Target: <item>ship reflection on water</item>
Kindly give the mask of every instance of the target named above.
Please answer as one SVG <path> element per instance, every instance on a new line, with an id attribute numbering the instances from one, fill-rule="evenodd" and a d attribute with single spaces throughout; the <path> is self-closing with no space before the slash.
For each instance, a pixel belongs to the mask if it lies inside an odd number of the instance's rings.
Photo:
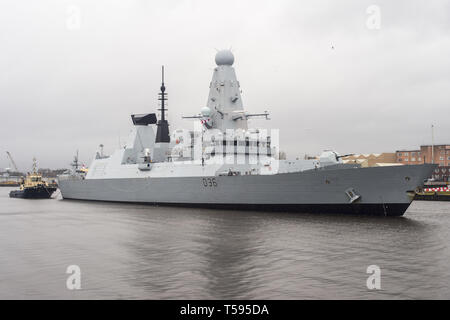
<path id="1" fill-rule="evenodd" d="M 166 299 L 324 299 L 347 299 L 450 298 L 449 247 L 450 203 L 428 202 L 414 202 L 404 217 L 393 218 L 354 216 L 224 211 L 60 200 L 40 200 L 36 201 L 9 199 L 5 188 L 0 197 L 0 268 L 0 298 L 36 298 L 91 299 L 95 298 Z M 79 265 L 82 276 L 82 289 L 70 291 L 66 287 L 66 268 L 70 265 Z M 382 271 L 381 291 L 369 291 L 366 286 L 368 265 L 378 265 Z"/>

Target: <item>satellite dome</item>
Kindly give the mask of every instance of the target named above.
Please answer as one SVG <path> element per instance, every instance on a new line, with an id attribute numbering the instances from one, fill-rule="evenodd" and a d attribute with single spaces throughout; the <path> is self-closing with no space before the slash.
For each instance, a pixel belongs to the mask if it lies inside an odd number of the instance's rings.
<path id="1" fill-rule="evenodd" d="M 229 66 L 233 65 L 234 61 L 234 57 L 233 53 L 229 50 L 222 50 L 218 52 L 217 53 L 215 57 L 215 61 L 218 66 L 225 65 L 229 65 Z"/>
<path id="2" fill-rule="evenodd" d="M 211 115 L 211 111 L 209 107 L 204 107 L 201 109 L 201 113 L 203 117 L 209 117 Z"/>

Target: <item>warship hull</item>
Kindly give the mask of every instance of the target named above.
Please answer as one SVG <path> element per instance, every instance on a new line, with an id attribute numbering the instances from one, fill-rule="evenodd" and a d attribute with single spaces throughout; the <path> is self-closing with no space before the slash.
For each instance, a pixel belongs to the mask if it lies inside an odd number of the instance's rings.
<path id="1" fill-rule="evenodd" d="M 88 179 L 59 179 L 59 188 L 64 199 L 142 203 L 160 205 L 246 210 L 299 212 L 310 213 L 332 213 L 361 214 L 391 216 L 402 216 L 413 200 L 414 191 L 423 185 L 423 181 L 431 175 L 435 165 L 410 165 L 401 166 L 362 168 L 324 168 L 299 172 L 263 175 L 211 176 L 167 177 Z M 355 194 L 355 200 L 349 197 L 348 190 Z"/>

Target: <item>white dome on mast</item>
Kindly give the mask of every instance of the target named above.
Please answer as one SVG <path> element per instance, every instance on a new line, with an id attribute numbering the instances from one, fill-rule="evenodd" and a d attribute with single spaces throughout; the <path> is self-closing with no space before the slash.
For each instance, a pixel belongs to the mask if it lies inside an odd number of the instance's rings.
<path id="1" fill-rule="evenodd" d="M 205 106 L 205 108 L 204 106 L 201 110 L 201 115 L 204 117 L 209 117 L 211 114 L 211 110 L 210 108 Z"/>
<path id="2" fill-rule="evenodd" d="M 229 50 L 222 50 L 218 52 L 217 53 L 215 57 L 215 61 L 218 66 L 225 65 L 229 65 L 229 66 L 233 65 L 234 61 L 234 57 L 233 53 Z"/>

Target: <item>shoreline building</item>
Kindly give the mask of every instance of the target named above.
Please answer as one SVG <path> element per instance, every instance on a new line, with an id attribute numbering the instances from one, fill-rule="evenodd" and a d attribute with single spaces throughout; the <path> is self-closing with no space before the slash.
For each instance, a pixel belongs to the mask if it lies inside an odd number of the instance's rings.
<path id="1" fill-rule="evenodd" d="M 431 163 L 437 164 L 440 166 L 434 170 L 432 178 L 436 180 L 446 182 L 450 181 L 450 144 L 441 144 L 432 146 L 430 145 L 424 145 L 420 146 L 420 149 L 412 150 L 400 150 L 396 151 L 396 162 L 406 165 L 414 165 L 418 164 Z"/>
<path id="2" fill-rule="evenodd" d="M 420 149 L 412 150 L 400 150 L 396 151 L 396 162 L 404 164 L 413 164 L 434 163 L 440 166 L 450 166 L 450 144 L 445 144 L 443 145 L 434 145 L 434 149 L 431 145 L 424 145 L 420 146 Z M 434 162 L 432 159 L 434 156 Z"/>
<path id="3" fill-rule="evenodd" d="M 356 163 L 361 165 L 361 167 L 371 167 L 378 166 L 395 165 L 399 165 L 396 160 L 396 153 L 372 153 L 370 154 L 356 154 L 347 156 L 342 158 L 344 163 Z"/>

